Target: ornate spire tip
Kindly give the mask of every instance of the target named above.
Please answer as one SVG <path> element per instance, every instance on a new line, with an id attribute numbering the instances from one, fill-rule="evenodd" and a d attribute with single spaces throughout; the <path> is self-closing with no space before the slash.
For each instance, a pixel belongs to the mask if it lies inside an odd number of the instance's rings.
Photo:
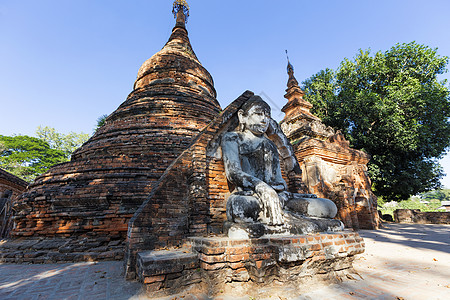
<path id="1" fill-rule="evenodd" d="M 186 23 L 189 16 L 189 5 L 188 5 L 186 0 L 175 0 L 173 4 L 173 8 L 172 13 L 174 14 L 174 18 L 177 19 L 178 12 L 180 11 L 184 14 L 185 18 L 185 21 Z"/>
<path id="2" fill-rule="evenodd" d="M 288 73 L 289 73 L 291 69 L 292 71 L 292 73 L 294 69 L 292 65 L 289 60 L 288 54 L 288 50 L 285 50 L 288 63 L 287 68 Z"/>

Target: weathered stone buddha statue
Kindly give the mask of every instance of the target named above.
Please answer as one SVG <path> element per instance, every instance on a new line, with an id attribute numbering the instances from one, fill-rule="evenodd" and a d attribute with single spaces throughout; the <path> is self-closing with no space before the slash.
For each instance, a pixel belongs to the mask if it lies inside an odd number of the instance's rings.
<path id="1" fill-rule="evenodd" d="M 281 174 L 279 148 L 268 136 L 277 136 L 277 142 L 282 144 L 285 152 L 290 149 L 290 155 L 284 155 L 284 165 L 287 172 L 295 171 L 299 172 L 299 166 L 288 140 L 281 131 L 277 123 L 270 117 L 270 106 L 258 96 L 252 96 L 242 107 L 238 112 L 239 126 L 238 131 L 228 132 L 223 135 L 221 143 L 222 153 L 227 179 L 234 186 L 234 190 L 227 200 L 227 220 L 226 228 L 230 237 L 256 237 L 266 234 L 284 233 L 296 234 L 326 231 L 335 231 L 344 229 L 340 220 L 331 220 L 337 214 L 337 207 L 331 200 L 320 198 L 310 194 L 298 194 L 288 192 L 286 183 Z"/>

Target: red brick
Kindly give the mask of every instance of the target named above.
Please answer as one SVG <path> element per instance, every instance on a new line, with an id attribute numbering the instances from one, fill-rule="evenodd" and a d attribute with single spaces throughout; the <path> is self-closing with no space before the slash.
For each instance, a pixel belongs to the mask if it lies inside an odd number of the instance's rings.
<path id="1" fill-rule="evenodd" d="M 250 248 L 247 246 L 245 247 L 230 247 L 226 248 L 226 253 L 232 255 L 242 254 L 249 253 Z"/>
<path id="2" fill-rule="evenodd" d="M 164 281 L 165 277 L 165 275 L 156 275 L 158 276 L 153 276 L 145 277 L 144 280 L 144 284 L 151 284 L 151 283 Z"/>
<path id="3" fill-rule="evenodd" d="M 209 264 L 204 262 L 200 262 L 200 267 L 205 270 L 215 270 L 220 269 L 226 266 L 226 263 L 219 263 Z"/>
<path id="4" fill-rule="evenodd" d="M 319 250 L 320 250 L 322 249 L 322 245 L 320 244 L 313 244 L 311 245 L 310 246 L 310 250 L 314 251 Z"/>
<path id="5" fill-rule="evenodd" d="M 227 261 L 232 262 L 244 261 L 249 259 L 249 254 L 247 253 L 243 254 L 229 255 Z"/>
<path id="6" fill-rule="evenodd" d="M 228 266 L 231 268 L 237 270 L 235 269 L 239 269 L 245 267 L 245 263 L 240 261 L 238 262 L 232 262 L 228 263 Z"/>
<path id="7" fill-rule="evenodd" d="M 255 262 L 255 264 L 256 268 L 260 269 L 264 265 L 264 261 L 263 260 L 259 260 Z"/>

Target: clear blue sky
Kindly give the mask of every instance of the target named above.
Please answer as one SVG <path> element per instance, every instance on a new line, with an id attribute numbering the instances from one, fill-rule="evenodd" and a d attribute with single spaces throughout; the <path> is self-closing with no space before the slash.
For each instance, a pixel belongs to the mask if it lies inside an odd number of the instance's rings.
<path id="1" fill-rule="evenodd" d="M 71 131 L 91 133 L 99 116 L 111 113 L 123 102 L 131 91 L 140 65 L 163 47 L 169 36 L 174 23 L 171 0 L 135 0 L 131 1 L 105 0 L 21 0 L 16 1 L 0 0 L 0 135 L 22 134 L 33 135 L 38 125 L 50 126 L 65 134 Z M 322 0 L 246 1 L 188 0 L 191 10 L 187 26 L 192 46 L 202 64 L 208 69 L 214 79 L 219 101 L 223 108 L 247 89 L 270 99 L 274 117 L 279 120 L 284 116 L 279 110 L 286 101 L 283 97 L 287 79 L 285 49 L 287 49 L 298 80 L 302 81 L 324 68 L 337 68 L 342 59 L 355 57 L 359 49 L 386 50 L 399 43 L 415 41 L 437 49 L 440 55 L 450 56 L 450 0 L 408 0 L 346 1 Z M 450 174 L 450 160 L 448 156 L 443 162 L 446 172 Z M 450 187 L 449 177 L 442 182 Z M 440 78 L 450 78 L 448 73 Z"/>

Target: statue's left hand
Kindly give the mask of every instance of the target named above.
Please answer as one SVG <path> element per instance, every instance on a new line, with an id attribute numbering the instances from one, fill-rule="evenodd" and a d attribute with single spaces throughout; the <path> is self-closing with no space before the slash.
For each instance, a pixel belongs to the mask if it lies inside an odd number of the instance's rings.
<path id="1" fill-rule="evenodd" d="M 259 197 L 262 201 L 263 205 L 263 215 L 261 219 L 266 223 L 270 225 L 282 225 L 284 222 L 283 213 L 279 197 L 274 188 L 273 188 L 264 182 L 261 181 L 256 185 L 255 190 Z"/>
<path id="2" fill-rule="evenodd" d="M 280 184 L 272 185 L 271 187 L 276 191 L 282 191 L 286 190 L 287 186 L 285 184 L 281 183 Z"/>

